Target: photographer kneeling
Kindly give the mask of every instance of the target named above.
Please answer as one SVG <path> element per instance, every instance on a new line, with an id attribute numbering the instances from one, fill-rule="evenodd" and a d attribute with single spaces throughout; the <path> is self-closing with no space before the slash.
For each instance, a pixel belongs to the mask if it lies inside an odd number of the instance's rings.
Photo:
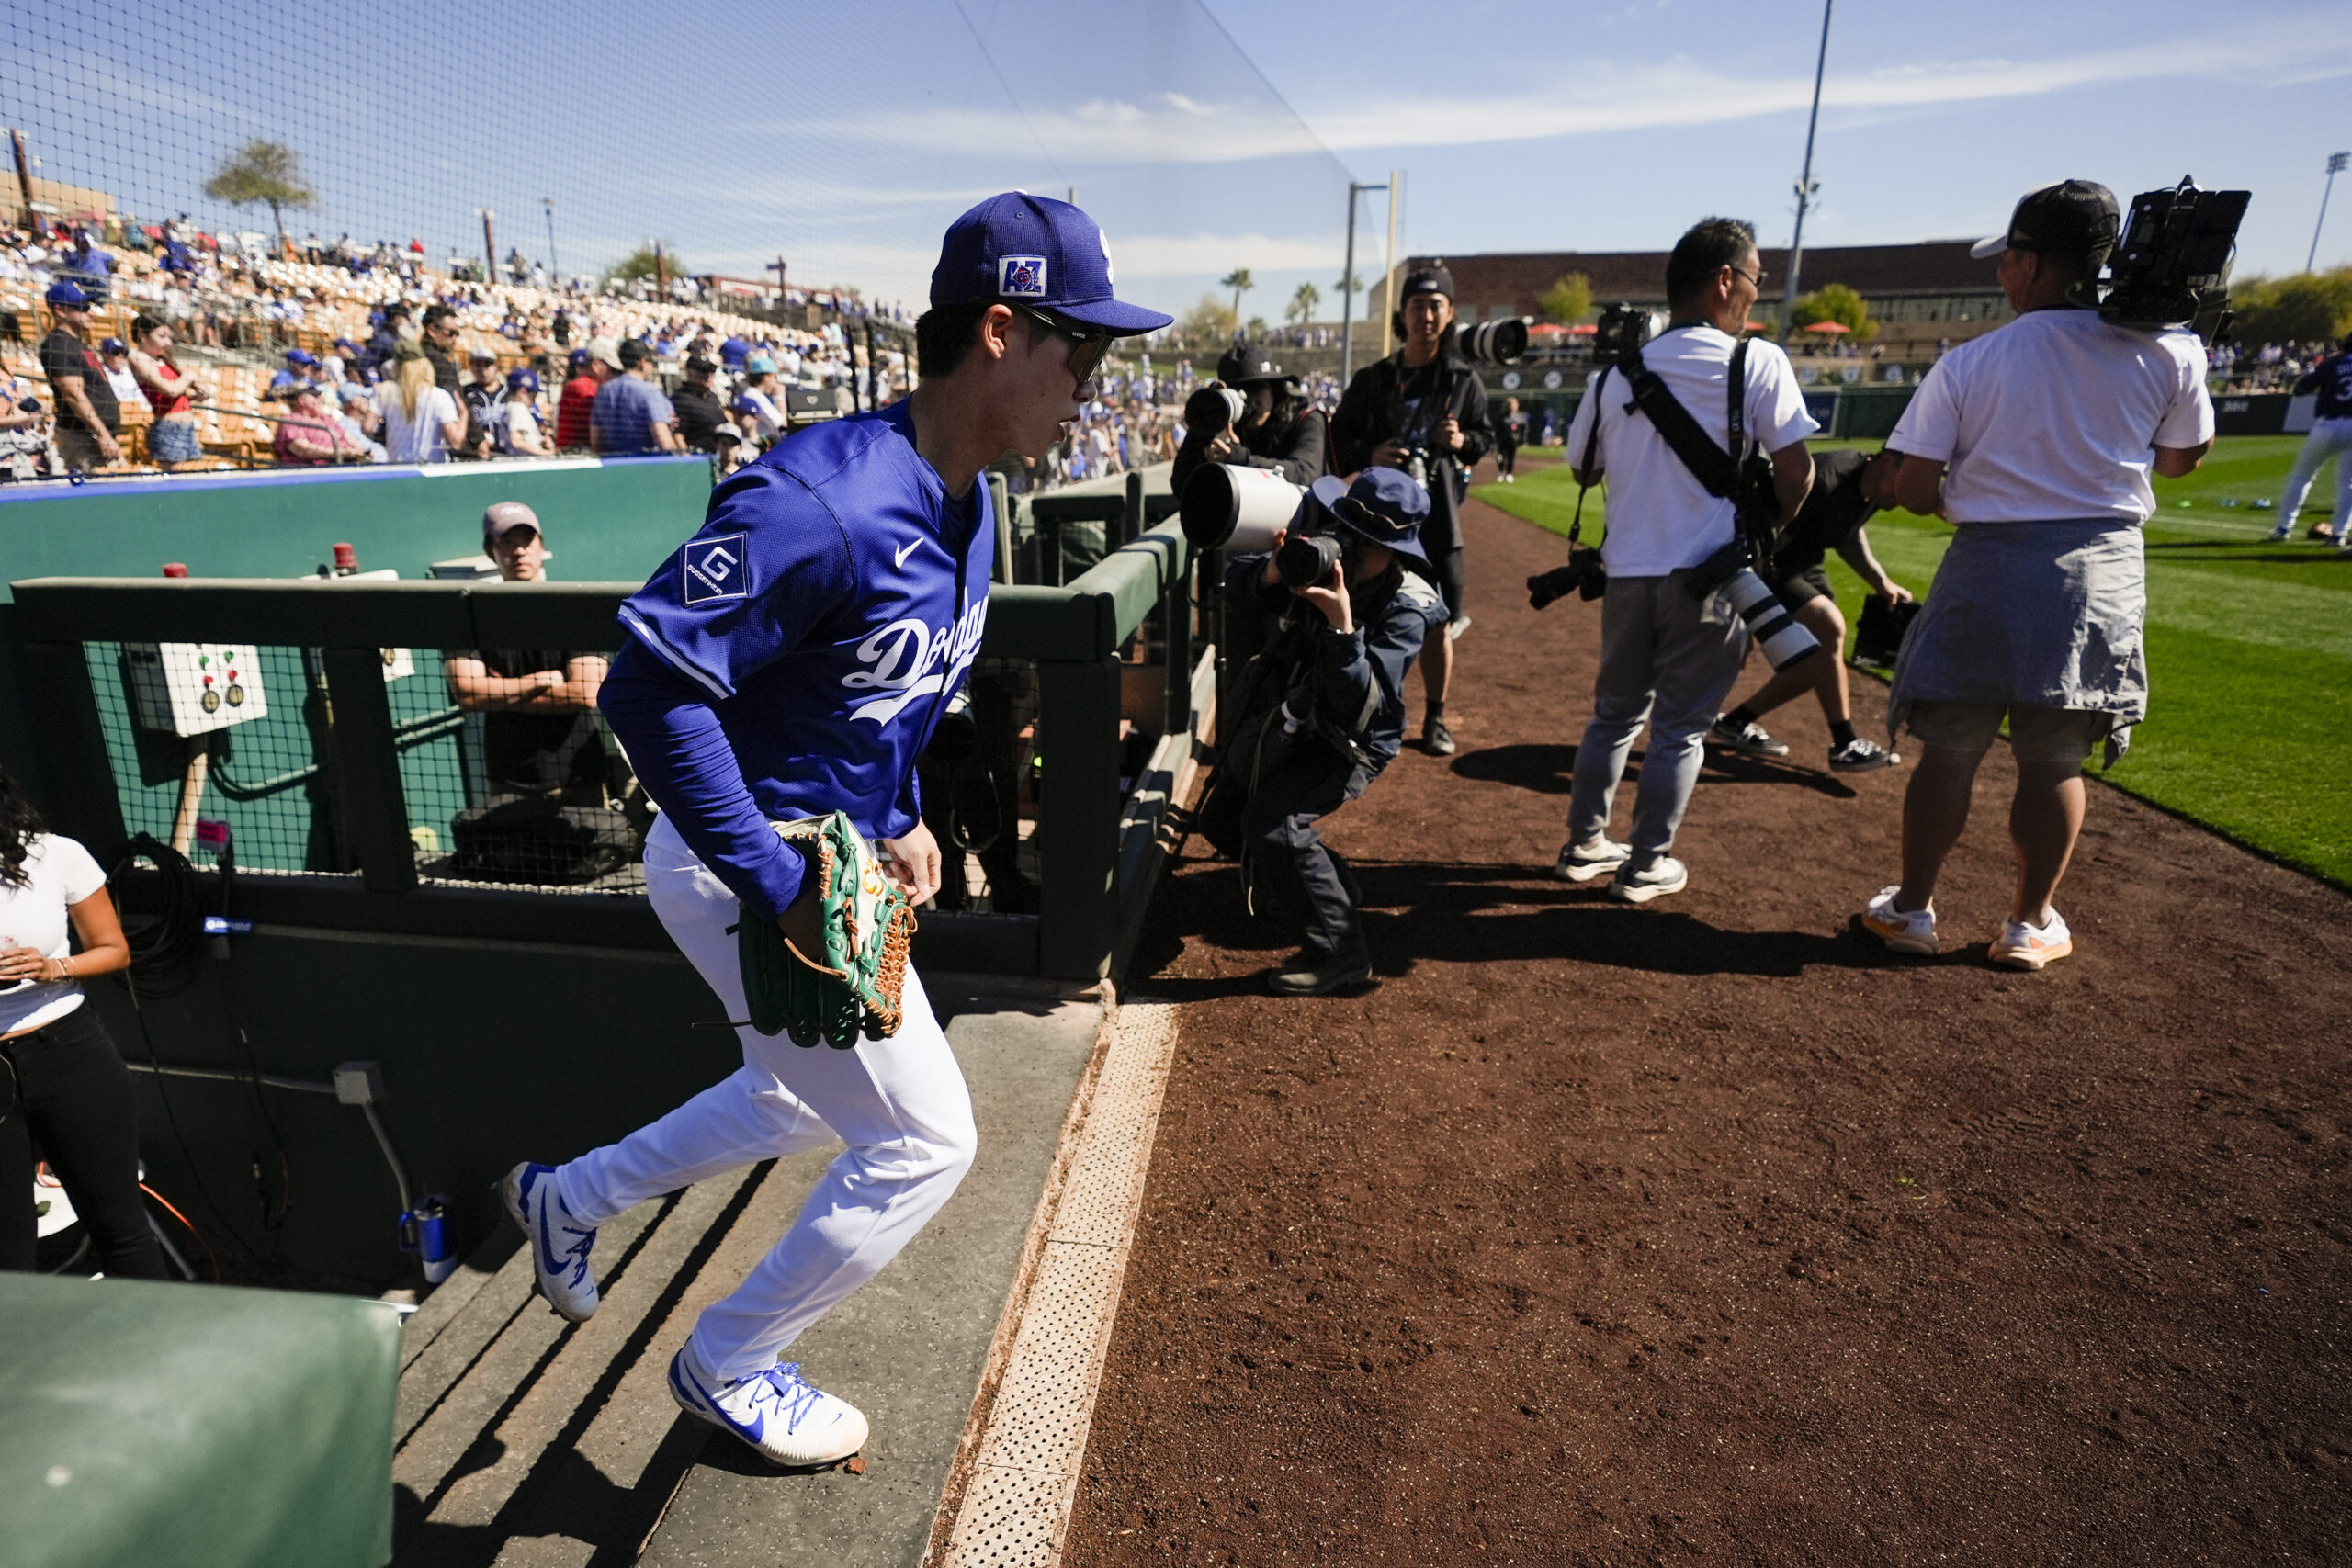
<path id="1" fill-rule="evenodd" d="M 1770 343 L 1737 341 L 1762 280 L 1752 227 L 1713 217 L 1686 231 L 1668 258 L 1666 283 L 1673 321 L 1658 337 L 1593 377 L 1572 421 L 1566 446 L 1582 485 L 1611 475 L 1601 561 L 1607 574 L 1594 712 L 1576 754 L 1568 833 L 1553 874 L 1577 883 L 1612 873 L 1611 896 L 1636 904 L 1684 889 L 1688 872 L 1669 851 L 1703 763 L 1703 738 L 1740 668 L 1749 637 L 1726 592 L 1739 577 L 1757 597 L 1770 598 L 1755 573 L 1716 570 L 1747 535 L 1729 483 L 1705 483 L 1691 465 L 1707 457 L 1714 468 L 1746 468 L 1749 434 L 1769 452 L 1772 497 L 1781 519 L 1797 513 L 1811 485 L 1812 463 L 1803 442 L 1815 429 L 1786 354 Z M 1610 840 L 1605 830 L 1633 742 L 1646 720 L 1652 731 L 1640 778 L 1630 845 Z M 1685 436 L 1670 438 L 1649 410 L 1679 417 Z M 1700 447 L 1686 460 L 1677 440 Z"/>
<path id="2" fill-rule="evenodd" d="M 1444 603 L 1421 575 L 1430 566 L 1417 537 L 1430 506 L 1425 488 L 1399 470 L 1374 467 L 1348 485 L 1334 477 L 1317 480 L 1272 551 L 1234 560 L 1224 587 L 1237 677 L 1218 773 L 1198 818 L 1202 832 L 1222 852 L 1241 857 L 1245 889 L 1261 853 L 1304 901 L 1306 931 L 1302 953 L 1267 978 L 1276 995 L 1319 995 L 1369 979 L 1372 967 L 1359 911 L 1361 891 L 1348 862 L 1321 840 L 1315 824 L 1360 795 L 1400 750 L 1405 716 L 1404 681 L 1427 636 L 1445 621 Z"/>
<path id="3" fill-rule="evenodd" d="M 1829 766 L 1834 773 L 1860 773 L 1900 764 L 1900 755 L 1856 734 L 1851 721 L 1850 689 L 1843 653 L 1847 626 L 1824 570 L 1826 553 L 1834 549 L 1875 593 L 1895 604 L 1912 599 L 1910 592 L 1893 581 L 1871 551 L 1864 525 L 1872 514 L 1893 502 L 1892 485 L 1902 457 L 1890 446 L 1874 455 L 1849 449 L 1823 454 L 1815 459 L 1814 486 L 1772 558 L 1772 589 L 1796 622 L 1811 632 L 1831 657 L 1808 659 L 1774 673 L 1752 695 L 1710 727 L 1709 744 L 1751 755 L 1785 757 L 1788 746 L 1772 739 L 1758 724 L 1759 717 L 1812 689 L 1819 701 L 1830 731 Z"/>
<path id="4" fill-rule="evenodd" d="M 1889 737 L 1905 721 L 1925 750 L 1905 792 L 1900 881 L 1869 900 L 1861 923 L 1895 952 L 1931 956 L 1939 950 L 1933 896 L 1941 866 L 1966 826 L 1977 768 L 2006 720 L 2018 775 L 2008 824 L 2019 864 L 2016 898 L 1988 953 L 1995 964 L 2032 971 L 2072 953 L 2071 931 L 2050 902 L 2069 862 L 2086 807 L 2081 764 L 2103 741 L 2110 766 L 2146 712 L 2144 525 L 2154 506 L 2148 473 L 2181 478 L 2198 468 L 2216 432 L 2202 344 L 2188 332 L 2125 327 L 2078 303 L 2119 238 L 2119 206 L 2104 186 L 2075 179 L 2031 192 L 2018 204 L 2007 233 L 1978 243 L 1976 255 L 1999 254 L 1999 283 L 2018 318 L 1945 355 L 1928 374 L 1889 442 L 1906 455 L 1894 484 L 1899 504 L 1956 525 L 1922 612 L 1903 641 L 1889 702 Z"/>
<path id="5" fill-rule="evenodd" d="M 1173 460 L 1170 489 L 1181 497 L 1193 474 L 1206 463 L 1272 469 L 1293 484 L 1308 485 L 1330 472 L 1327 419 L 1321 411 L 1308 408 L 1301 383 L 1258 346 L 1238 341 L 1218 359 L 1216 380 L 1193 393 L 1186 405 L 1186 435 Z"/>

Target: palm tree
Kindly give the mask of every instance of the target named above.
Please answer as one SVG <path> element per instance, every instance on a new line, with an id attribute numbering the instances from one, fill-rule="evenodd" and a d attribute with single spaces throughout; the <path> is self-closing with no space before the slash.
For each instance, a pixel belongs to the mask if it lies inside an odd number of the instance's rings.
<path id="1" fill-rule="evenodd" d="M 1303 326 L 1312 321 L 1321 298 L 1319 289 L 1311 282 L 1302 282 L 1295 292 L 1285 312 L 1286 318 L 1295 324 Z"/>
<path id="2" fill-rule="evenodd" d="M 1240 301 L 1243 295 L 1254 288 L 1254 277 L 1247 267 L 1238 267 L 1219 281 L 1221 286 L 1234 290 L 1233 314 L 1237 322 L 1240 321 Z"/>
<path id="3" fill-rule="evenodd" d="M 302 185 L 298 153 L 283 144 L 256 139 L 225 158 L 204 189 L 207 196 L 239 208 L 257 201 L 270 208 L 282 252 L 286 239 L 282 215 L 284 208 L 307 209 L 312 204 L 315 193 Z"/>

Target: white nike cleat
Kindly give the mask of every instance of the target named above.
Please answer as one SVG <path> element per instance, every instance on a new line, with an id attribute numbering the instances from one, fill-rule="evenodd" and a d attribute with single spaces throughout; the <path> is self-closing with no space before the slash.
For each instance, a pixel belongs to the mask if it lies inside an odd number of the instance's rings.
<path id="1" fill-rule="evenodd" d="M 777 1466 L 802 1467 L 830 1464 L 856 1455 L 867 1438 L 868 1424 L 863 1414 L 844 1401 L 821 1392 L 800 1377 L 798 1363 L 786 1363 L 752 1376 L 722 1382 L 700 1371 L 689 1344 L 672 1359 L 667 1383 L 674 1400 L 688 1414 L 739 1438 Z"/>
<path id="2" fill-rule="evenodd" d="M 571 1215 L 559 1194 L 552 1167 L 526 1163 L 515 1167 L 501 1183 L 500 1190 L 506 1208 L 531 1247 L 537 1289 L 558 1314 L 574 1324 L 586 1321 L 597 1309 L 601 1297 L 589 1260 L 597 1227 L 582 1225 Z"/>

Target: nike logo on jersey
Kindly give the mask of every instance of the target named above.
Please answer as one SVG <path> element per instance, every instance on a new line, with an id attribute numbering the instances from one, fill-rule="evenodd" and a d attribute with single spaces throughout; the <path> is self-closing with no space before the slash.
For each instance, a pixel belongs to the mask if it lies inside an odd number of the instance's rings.
<path id="1" fill-rule="evenodd" d="M 895 553 L 895 563 L 899 569 L 903 569 L 909 557 L 921 544 L 920 540 L 910 542 Z"/>

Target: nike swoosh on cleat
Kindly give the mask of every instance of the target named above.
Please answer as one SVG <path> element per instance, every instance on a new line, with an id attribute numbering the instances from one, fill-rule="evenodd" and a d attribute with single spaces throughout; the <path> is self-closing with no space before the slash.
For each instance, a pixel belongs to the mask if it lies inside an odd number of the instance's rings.
<path id="1" fill-rule="evenodd" d="M 910 542 L 901 549 L 894 553 L 896 565 L 902 570 L 910 553 L 920 546 L 921 540 Z"/>

